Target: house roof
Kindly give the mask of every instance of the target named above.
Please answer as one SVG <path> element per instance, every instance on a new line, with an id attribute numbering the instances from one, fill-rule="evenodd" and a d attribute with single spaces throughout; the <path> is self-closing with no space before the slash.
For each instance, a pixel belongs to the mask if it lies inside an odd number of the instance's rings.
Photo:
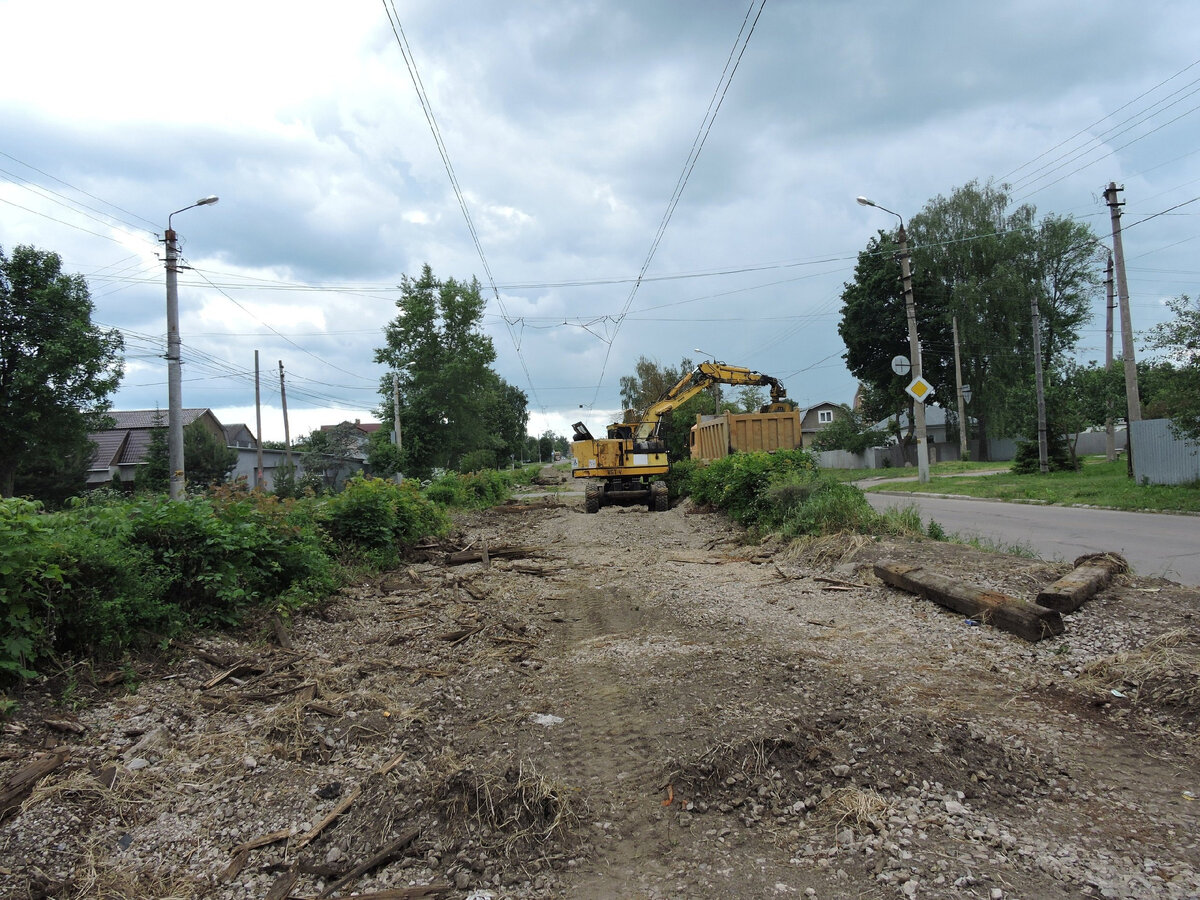
<path id="1" fill-rule="evenodd" d="M 351 426 L 363 433 L 370 434 L 379 430 L 382 426 L 381 424 L 372 422 L 364 423 L 360 421 L 356 421 L 352 423 L 348 421 L 344 421 L 336 425 L 321 425 L 319 431 L 331 431 L 344 426 Z"/>
<path id="2" fill-rule="evenodd" d="M 167 411 L 157 410 L 146 410 L 110 411 L 106 415 L 116 423 L 110 430 L 90 433 L 88 438 L 97 446 L 88 468 L 90 472 L 104 471 L 114 466 L 131 466 L 143 463 L 154 429 L 160 427 L 167 428 Z M 206 414 L 217 421 L 209 408 L 188 408 L 181 411 L 181 423 L 186 427 Z"/>
<path id="3" fill-rule="evenodd" d="M 106 415 L 116 421 L 113 430 L 138 429 L 142 428 L 167 427 L 168 419 L 168 411 L 155 410 L 110 411 Z M 182 410 L 181 422 L 186 426 L 207 412 L 208 408 L 187 408 Z"/>

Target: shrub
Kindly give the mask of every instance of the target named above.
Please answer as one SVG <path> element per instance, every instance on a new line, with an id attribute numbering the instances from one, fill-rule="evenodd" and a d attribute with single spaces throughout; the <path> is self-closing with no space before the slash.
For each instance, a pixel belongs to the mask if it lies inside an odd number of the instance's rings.
<path id="1" fill-rule="evenodd" d="M 346 548 L 375 551 L 389 550 L 398 555 L 402 548 L 413 545 L 423 537 L 442 533 L 448 525 L 446 518 L 411 480 L 399 485 L 380 479 L 357 476 L 349 481 L 342 492 L 326 501 L 323 514 L 326 526 L 333 538 Z"/>
<path id="2" fill-rule="evenodd" d="M 0 680 L 32 677 L 36 674 L 31 667 L 46 649 L 43 638 L 55 594 L 62 588 L 63 574 L 54 557 L 52 538 L 42 516 L 40 503 L 19 499 L 0 499 L 0 624 L 4 625 L 0 637 Z"/>
<path id="3" fill-rule="evenodd" d="M 739 523 L 754 525 L 763 509 L 763 500 L 772 482 L 789 474 L 816 471 L 817 467 L 811 455 L 801 450 L 791 450 L 772 453 L 736 453 L 715 461 L 703 468 L 696 468 L 689 482 L 693 499 L 699 503 L 720 507 Z"/>

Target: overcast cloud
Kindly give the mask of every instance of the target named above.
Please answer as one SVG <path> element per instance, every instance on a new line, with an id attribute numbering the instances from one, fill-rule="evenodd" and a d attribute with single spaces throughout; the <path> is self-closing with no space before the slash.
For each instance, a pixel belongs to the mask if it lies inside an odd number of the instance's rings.
<path id="1" fill-rule="evenodd" d="M 618 382 L 642 355 L 673 366 L 696 349 L 782 378 L 797 403 L 851 402 L 856 385 L 840 358 L 839 297 L 858 251 L 894 218 L 853 202 L 862 193 L 907 217 L 972 179 L 1008 181 L 1016 199 L 1088 222 L 1106 240 L 1110 224 L 1101 191 L 1110 180 L 1125 185 L 1125 226 L 1200 196 L 1200 8 L 1185 2 L 766 2 L 641 286 L 634 287 L 743 24 L 760 2 L 400 2 L 394 5 L 501 299 L 495 300 L 382 2 L 223 2 L 186 4 L 0 1 L 0 247 L 30 244 L 60 253 L 68 270 L 88 277 L 99 322 L 125 332 L 129 363 L 116 408 L 167 408 L 164 283 L 159 241 L 169 213 L 215 193 L 220 204 L 185 211 L 174 219 L 191 271 L 180 277 L 185 406 L 212 407 L 225 423 L 254 422 L 253 352 L 261 351 L 264 438 L 282 439 L 278 362 L 286 367 L 292 436 L 348 418 L 372 419 L 383 369 L 371 361 L 405 274 L 481 278 L 500 375 L 530 395 L 531 431 L 568 432 L 576 418 L 601 431 L 619 407 Z M 1164 318 L 1163 299 L 1197 291 L 1198 202 L 1130 228 L 1125 240 L 1135 329 L 1142 331 Z M 1103 296 L 1083 340 L 1085 360 L 1104 358 Z"/>

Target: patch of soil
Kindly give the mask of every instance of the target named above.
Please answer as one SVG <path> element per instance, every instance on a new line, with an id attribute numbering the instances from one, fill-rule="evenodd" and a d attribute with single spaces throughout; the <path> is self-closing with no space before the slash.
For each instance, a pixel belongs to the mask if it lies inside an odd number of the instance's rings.
<path id="1" fill-rule="evenodd" d="M 1126 575 L 1066 620 L 1065 634 L 1032 644 L 881 584 L 871 570 L 883 558 L 916 563 L 952 577 L 1028 599 L 1066 570 L 1063 566 L 942 543 L 845 537 L 792 545 L 752 543 L 723 517 L 680 506 L 664 514 L 615 507 L 587 516 L 578 497 L 564 497 L 462 516 L 454 549 L 522 548 L 457 566 L 435 549 L 405 569 L 343 591 L 320 609 L 286 624 L 292 650 L 280 648 L 269 622 L 236 636 L 207 636 L 109 685 L 79 669 L 25 690 L 0 744 L 0 793 L 47 752 L 63 753 L 61 763 L 26 786 L 0 816 L 0 896 L 77 898 L 446 897 L 1193 897 L 1200 894 L 1200 770 L 1196 732 L 1196 590 Z"/>

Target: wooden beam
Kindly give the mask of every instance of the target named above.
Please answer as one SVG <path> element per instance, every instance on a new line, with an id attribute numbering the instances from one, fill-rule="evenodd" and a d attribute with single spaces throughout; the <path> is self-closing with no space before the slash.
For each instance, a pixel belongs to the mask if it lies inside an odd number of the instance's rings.
<path id="1" fill-rule="evenodd" d="M 1073 570 L 1040 592 L 1037 598 L 1038 604 L 1061 613 L 1072 613 L 1110 584 L 1114 575 L 1128 571 L 1128 565 L 1124 558 L 1115 553 L 1086 555 L 1077 559 Z"/>
<path id="2" fill-rule="evenodd" d="M 1064 629 L 1060 614 L 1056 611 L 1007 595 L 926 571 L 920 567 L 886 561 L 875 565 L 874 572 L 885 583 L 920 596 L 946 607 L 973 617 L 985 624 L 989 624 L 1030 641 L 1037 641 L 1045 637 L 1062 633 Z"/>

